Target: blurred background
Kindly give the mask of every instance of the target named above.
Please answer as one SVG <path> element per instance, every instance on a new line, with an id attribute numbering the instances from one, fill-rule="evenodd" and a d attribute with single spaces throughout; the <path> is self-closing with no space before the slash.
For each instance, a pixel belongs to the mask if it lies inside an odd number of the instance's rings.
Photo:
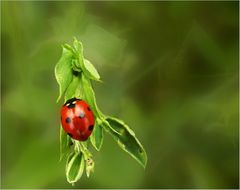
<path id="1" fill-rule="evenodd" d="M 239 188 L 239 163 L 238 92 L 239 14 L 239 2 L 232 2 L 90 2 L 1 2 L 1 147 L 1 188 Z M 83 42 L 85 55 L 99 70 L 103 83 L 94 83 L 98 105 L 104 113 L 121 118 L 133 129 L 144 146 L 148 155 L 148 163 L 145 170 L 134 160 L 119 148 L 110 136 L 105 133 L 104 143 L 100 152 L 92 150 L 95 158 L 95 173 L 88 180 L 85 174 L 73 187 L 65 180 L 65 162 L 59 162 L 59 110 L 62 103 L 56 104 L 58 88 L 54 75 L 54 68 L 61 55 L 61 44 L 72 43 L 74 35 Z"/>

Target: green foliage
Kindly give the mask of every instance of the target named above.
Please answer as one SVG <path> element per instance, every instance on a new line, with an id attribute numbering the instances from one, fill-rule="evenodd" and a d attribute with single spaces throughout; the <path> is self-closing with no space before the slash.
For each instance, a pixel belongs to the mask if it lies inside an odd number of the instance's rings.
<path id="1" fill-rule="evenodd" d="M 62 158 L 66 155 L 69 150 L 71 142 L 71 141 L 70 137 L 66 134 L 61 126 L 60 127 L 60 160 L 62 160 Z"/>
<path id="2" fill-rule="evenodd" d="M 86 164 L 86 173 L 87 177 L 89 177 L 91 172 L 94 172 L 94 162 L 92 158 L 92 155 L 88 149 L 86 145 L 87 144 L 83 142 L 81 143 L 77 141 L 75 141 L 78 146 L 79 146 L 79 150 L 83 153 Z"/>
<path id="3" fill-rule="evenodd" d="M 94 80 L 98 81 L 100 78 L 100 77 L 97 71 L 93 65 L 92 66 L 91 62 L 86 59 L 84 59 L 83 54 L 83 48 L 82 43 L 75 38 L 73 43 L 74 49 L 71 50 L 74 52 L 74 53 L 77 60 L 75 63 L 76 68 L 77 68 L 81 69 L 88 78 Z"/>
<path id="4" fill-rule="evenodd" d="M 89 60 L 85 59 L 84 60 L 84 71 L 88 77 L 88 78 L 98 81 L 100 80 L 100 78 L 99 74 L 95 68 Z"/>
<path id="5" fill-rule="evenodd" d="M 68 182 L 73 184 L 78 180 L 80 179 L 83 173 L 84 169 L 84 161 L 83 154 L 80 152 L 71 152 L 73 153 L 69 154 L 66 165 L 66 174 L 67 180 Z"/>
<path id="6" fill-rule="evenodd" d="M 74 37 L 73 48 L 66 44 L 63 47 L 63 53 L 61 58 L 55 68 L 55 73 L 58 84 L 59 82 L 60 91 L 58 101 L 64 93 L 65 101 L 74 97 L 85 100 L 90 106 L 95 116 L 95 126 L 93 132 L 90 137 L 90 142 L 95 149 L 99 151 L 103 143 L 103 127 L 106 132 L 110 134 L 120 147 L 140 163 L 144 167 L 146 166 L 147 160 L 146 152 L 130 127 L 120 120 L 112 117 L 105 116 L 100 110 L 97 105 L 94 91 L 91 84 L 91 80 L 100 81 L 100 76 L 96 69 L 91 62 L 84 58 L 83 53 L 83 47 L 81 42 L 80 42 Z M 86 165 L 86 174 L 88 178 L 93 171 L 94 173 L 94 162 L 91 153 L 89 152 L 87 143 L 73 140 L 73 147 L 71 150 L 71 140 L 61 128 L 60 131 L 60 159 L 67 155 L 68 157 L 66 167 L 66 173 L 67 181 L 73 184 L 82 177 L 84 169 L 84 165 Z"/>
<path id="7" fill-rule="evenodd" d="M 147 156 L 145 151 L 143 147 L 139 141 L 136 137 L 134 132 L 130 129 L 128 125 L 127 125 L 122 121 L 118 119 L 112 117 L 108 117 L 107 120 L 109 124 L 109 125 L 105 125 L 104 126 L 107 130 L 117 142 L 120 147 L 125 151 L 128 153 L 135 159 L 144 167 L 146 166 L 147 160 Z M 107 127 L 112 126 L 115 130 L 116 131 L 110 130 L 112 129 Z M 118 133 L 114 132 L 117 131 L 118 131 Z"/>
<path id="8" fill-rule="evenodd" d="M 97 118 L 95 122 L 94 130 L 93 131 L 90 137 L 91 142 L 92 144 L 95 148 L 95 149 L 99 151 L 103 143 L 103 137 L 102 122 L 101 120 Z"/>
<path id="9" fill-rule="evenodd" d="M 61 97 L 64 93 L 68 87 L 72 80 L 73 75 L 72 74 L 72 66 L 71 66 L 73 54 L 72 53 L 70 50 L 63 47 L 63 50 L 62 55 L 60 59 L 55 68 L 55 73 L 56 79 L 59 85 L 59 96 L 57 100 L 58 101 L 59 101 Z"/>
<path id="10" fill-rule="evenodd" d="M 90 79 L 88 79 L 84 74 L 80 76 L 81 78 L 80 83 L 83 93 L 84 91 L 82 98 L 83 99 L 87 101 L 90 106 L 93 111 L 95 116 L 100 117 L 101 117 L 102 114 L 98 108 L 96 102 L 95 94 L 92 88 L 91 84 Z"/>
<path id="11" fill-rule="evenodd" d="M 81 91 L 80 78 L 75 76 L 73 76 L 73 80 L 72 81 L 69 85 L 66 91 L 65 96 L 65 100 L 67 100 L 74 97 L 82 97 Z"/>

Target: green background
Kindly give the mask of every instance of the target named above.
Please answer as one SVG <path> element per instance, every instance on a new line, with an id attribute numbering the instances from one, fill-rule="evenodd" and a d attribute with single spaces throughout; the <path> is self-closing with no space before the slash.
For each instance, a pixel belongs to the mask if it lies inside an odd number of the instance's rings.
<path id="1" fill-rule="evenodd" d="M 2 188 L 238 188 L 239 147 L 238 114 L 238 78 L 239 28 L 238 24 L 239 2 L 234 2 L 1 2 L 1 182 Z M 119 148 L 109 135 L 105 134 L 104 143 L 100 152 L 93 151 L 95 162 L 95 173 L 88 180 L 85 174 L 74 187 L 67 183 L 65 177 L 65 162 L 59 162 L 59 111 L 62 103 L 56 104 L 58 88 L 54 75 L 54 67 L 61 55 L 61 44 L 72 43 L 74 35 L 83 42 L 85 57 L 95 65 L 104 83 L 93 83 L 98 104 L 103 112 L 123 119 L 135 132 L 147 151 L 148 163 L 145 170 L 134 160 Z"/>

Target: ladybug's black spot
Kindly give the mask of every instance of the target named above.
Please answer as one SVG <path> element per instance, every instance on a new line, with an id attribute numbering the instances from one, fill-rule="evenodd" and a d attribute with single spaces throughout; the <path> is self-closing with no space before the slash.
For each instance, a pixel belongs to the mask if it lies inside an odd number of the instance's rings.
<path id="1" fill-rule="evenodd" d="M 84 118 L 85 114 L 83 113 L 84 112 L 80 113 L 78 117 L 80 118 Z"/>
<path id="2" fill-rule="evenodd" d="M 70 133 L 66 133 L 71 137 L 74 136 Z"/>
<path id="3" fill-rule="evenodd" d="M 92 125 L 91 124 L 88 128 L 88 130 L 92 131 L 94 126 Z"/>
<path id="4" fill-rule="evenodd" d="M 88 107 L 87 106 L 88 111 L 90 111 L 92 110 Z"/>
<path id="5" fill-rule="evenodd" d="M 71 118 L 67 117 L 66 119 L 66 123 L 70 123 L 71 122 Z"/>

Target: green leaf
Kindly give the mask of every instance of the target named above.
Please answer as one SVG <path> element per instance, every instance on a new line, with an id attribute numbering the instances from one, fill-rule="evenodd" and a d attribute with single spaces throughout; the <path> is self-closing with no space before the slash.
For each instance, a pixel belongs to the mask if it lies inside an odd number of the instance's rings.
<path id="1" fill-rule="evenodd" d="M 71 99 L 71 98 L 75 97 L 81 99 L 83 98 L 83 92 L 82 87 L 80 83 L 80 76 L 73 76 L 73 80 L 72 81 L 68 87 L 66 92 L 65 95 L 65 100 Z M 81 75 L 81 73 L 78 74 Z"/>
<path id="2" fill-rule="evenodd" d="M 87 147 L 87 143 L 85 142 L 83 142 L 75 141 L 75 145 L 79 148 L 76 149 L 81 150 L 79 151 L 83 153 L 83 154 L 86 166 L 86 173 L 88 178 L 91 175 L 89 174 L 94 172 L 94 162 L 92 158 L 92 154 L 90 152 Z"/>
<path id="3" fill-rule="evenodd" d="M 62 55 L 60 59 L 56 65 L 55 68 L 55 76 L 57 81 L 59 85 L 59 95 L 57 99 L 57 103 L 58 102 L 66 90 L 69 84 L 71 83 L 72 79 L 72 62 L 73 54 L 70 50 L 63 47 L 63 50 Z"/>
<path id="4" fill-rule="evenodd" d="M 121 133 L 115 129 L 115 128 L 110 125 L 108 121 L 104 118 L 103 120 L 102 118 L 102 126 L 105 126 L 104 130 L 105 129 L 109 134 L 112 130 L 115 134 L 116 133 L 120 135 L 121 135 Z"/>
<path id="5" fill-rule="evenodd" d="M 74 67 L 79 69 L 83 71 L 86 76 L 90 79 L 98 81 L 100 81 L 100 76 L 96 69 L 90 61 L 86 59 L 84 59 L 83 52 L 83 47 L 82 43 L 75 38 L 73 43 L 75 54 L 77 58 L 77 60 L 78 61 L 74 62 Z"/>
<path id="6" fill-rule="evenodd" d="M 101 127 L 102 121 L 98 118 L 96 118 L 96 120 L 94 128 L 92 133 L 90 137 L 91 142 L 94 147 L 97 151 L 99 151 L 103 143 L 103 134 L 102 125 Z"/>
<path id="7" fill-rule="evenodd" d="M 84 67 L 84 60 L 83 51 L 83 47 L 82 43 L 75 38 L 74 37 L 74 41 L 73 44 L 75 53 L 78 60 L 76 63 L 76 66 L 81 69 L 85 68 Z"/>
<path id="8" fill-rule="evenodd" d="M 82 89 L 84 93 L 84 97 L 83 98 L 90 106 L 90 107 L 93 111 L 95 116 L 101 118 L 102 114 L 103 115 L 98 108 L 96 103 L 95 94 L 92 88 L 92 86 L 90 80 L 91 79 L 88 79 L 83 73 L 81 76 L 81 82 L 80 86 L 82 86 Z"/>
<path id="9" fill-rule="evenodd" d="M 84 72 L 87 76 L 88 78 L 98 81 L 100 81 L 100 76 L 98 72 L 94 66 L 89 60 L 85 59 L 84 60 L 84 69 L 83 67 Z"/>
<path id="10" fill-rule="evenodd" d="M 73 48 L 69 45 L 68 44 L 64 44 L 63 47 L 68 50 L 71 51 L 74 56 L 75 56 L 75 52 Z"/>
<path id="11" fill-rule="evenodd" d="M 60 161 L 62 160 L 65 155 L 69 152 L 71 144 L 72 143 L 70 138 L 65 132 L 62 127 L 61 125 L 60 128 Z"/>
<path id="12" fill-rule="evenodd" d="M 107 117 L 106 120 L 111 126 L 113 128 L 109 128 L 109 126 L 105 124 L 104 127 L 108 133 L 110 133 L 112 137 L 116 140 L 118 144 L 122 149 L 128 153 L 135 159 L 145 168 L 147 161 L 147 155 L 143 147 L 137 138 L 134 133 L 129 127 L 128 125 L 127 125 L 122 121 L 118 119 L 111 117 Z M 114 130 L 111 129 L 114 128 Z M 118 131 L 118 133 L 115 132 Z"/>
<path id="13" fill-rule="evenodd" d="M 84 161 L 83 154 L 81 153 L 76 152 L 72 152 L 69 156 L 67 160 L 66 167 L 66 174 L 67 180 L 68 182 L 73 184 L 78 180 L 80 179 L 83 173 L 84 169 Z"/>
<path id="14" fill-rule="evenodd" d="M 73 59 L 72 62 L 72 66 L 73 70 L 77 72 L 81 72 L 82 70 L 78 67 L 77 66 L 77 59 Z"/>

